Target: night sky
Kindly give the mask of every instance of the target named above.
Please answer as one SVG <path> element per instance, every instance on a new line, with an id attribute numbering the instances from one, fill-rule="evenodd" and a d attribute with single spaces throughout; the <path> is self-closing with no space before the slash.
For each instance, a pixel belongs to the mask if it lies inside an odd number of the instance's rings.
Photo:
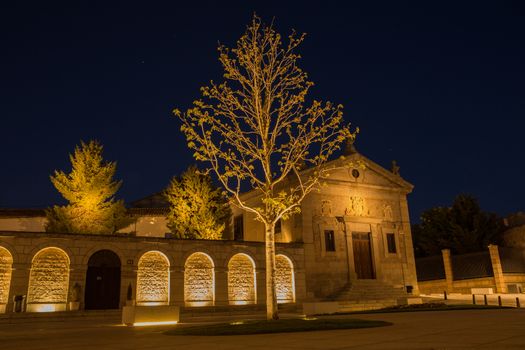
<path id="1" fill-rule="evenodd" d="M 292 28 L 309 34 L 301 50 L 303 67 L 316 85 L 309 96 L 344 104 L 346 120 L 361 129 L 356 145 L 362 154 L 388 168 L 392 159 L 397 160 L 404 178 L 416 186 L 409 198 L 412 219 L 416 221 L 422 211 L 432 206 L 449 204 L 458 193 L 470 193 L 476 196 L 484 209 L 504 215 L 525 209 L 525 151 L 523 138 L 525 127 L 525 7 L 518 2 L 494 1 L 490 4 L 460 2 L 402 5 L 398 2 L 311 2 L 240 2 L 68 1 L 11 1 L 0 4 L 0 94 L 1 110 L 0 157 L 0 207 L 45 207 L 63 201 L 48 179 L 54 169 L 70 170 L 68 155 L 81 140 L 97 139 L 105 146 L 105 159 L 118 161 L 117 177 L 125 182 L 117 196 L 129 202 L 163 189 L 173 175 L 180 173 L 194 161 L 179 128 L 181 123 L 170 114 L 174 107 L 185 109 L 199 94 L 199 87 L 221 76 L 216 49 L 218 41 L 232 47 L 255 12 L 268 22 L 273 18 L 279 32 L 286 35 Z"/>

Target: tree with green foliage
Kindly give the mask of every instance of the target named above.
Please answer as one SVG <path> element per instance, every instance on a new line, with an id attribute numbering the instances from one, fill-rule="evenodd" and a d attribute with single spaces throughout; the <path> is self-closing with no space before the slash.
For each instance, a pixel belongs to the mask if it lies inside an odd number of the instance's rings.
<path id="1" fill-rule="evenodd" d="M 477 200 L 472 195 L 462 194 L 456 197 L 451 207 L 436 207 L 423 212 L 420 223 L 412 226 L 415 253 L 419 256 L 436 255 L 441 254 L 441 249 L 449 249 L 454 253 L 459 254 L 486 250 L 488 244 L 497 244 L 501 242 L 504 229 L 503 220 L 495 214 L 482 211 Z"/>
<path id="2" fill-rule="evenodd" d="M 56 170 L 50 178 L 54 186 L 69 203 L 65 206 L 55 206 L 46 210 L 47 221 L 46 232 L 88 233 L 93 234 L 111 234 L 131 223 L 131 219 L 126 215 L 126 211 L 123 201 L 115 200 L 114 196 L 121 185 L 121 181 L 114 181 L 116 162 L 105 162 L 102 156 L 103 146 L 95 140 L 86 143 L 82 142 L 70 156 L 72 168 L 71 172 L 67 174 L 62 171 Z"/>
<path id="3" fill-rule="evenodd" d="M 168 217 L 168 226 L 177 238 L 192 239 L 202 239 L 217 240 L 226 238 L 229 233 L 229 224 L 231 217 L 231 210 L 227 198 L 220 189 L 214 186 L 209 175 L 201 173 L 196 166 L 191 166 L 179 177 L 174 177 L 165 191 L 164 194 L 170 206 Z"/>
<path id="4" fill-rule="evenodd" d="M 252 215 L 265 226 L 266 276 L 266 302 L 268 319 L 278 319 L 275 277 L 275 223 L 299 212 L 302 200 L 320 185 L 320 180 L 332 170 L 329 160 L 345 140 L 353 140 L 355 135 L 344 121 L 342 105 L 314 100 L 309 104 L 306 100 L 313 83 L 300 67 L 300 55 L 296 52 L 306 36 L 293 32 L 284 39 L 272 26 L 265 25 L 255 15 L 252 21 L 234 47 L 219 46 L 219 60 L 224 70 L 223 81 L 219 83 L 212 82 L 201 89 L 203 99 L 194 100 L 193 106 L 184 112 L 174 111 L 183 124 L 181 128 L 196 159 L 207 163 L 209 171 L 213 172 L 231 197 L 234 204 Z M 259 202 L 247 202 L 240 194 L 248 189 L 252 189 L 258 194 Z"/>

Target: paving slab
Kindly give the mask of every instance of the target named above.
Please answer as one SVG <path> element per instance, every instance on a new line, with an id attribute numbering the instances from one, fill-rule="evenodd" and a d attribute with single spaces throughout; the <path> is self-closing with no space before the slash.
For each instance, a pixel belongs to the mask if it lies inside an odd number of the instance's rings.
<path id="1" fill-rule="evenodd" d="M 525 309 L 501 309 L 499 310 L 469 310 L 367 314 L 330 317 L 348 317 L 393 322 L 392 326 L 364 329 L 323 331 L 259 335 L 207 337 L 197 336 L 168 336 L 162 333 L 172 327 L 190 326 L 188 323 L 174 326 L 158 326 L 131 328 L 119 325 L 113 320 L 104 321 L 80 319 L 60 322 L 41 322 L 18 324 L 0 323 L 0 336 L 2 349 L 100 349 L 186 349 L 286 349 L 525 349 Z"/>

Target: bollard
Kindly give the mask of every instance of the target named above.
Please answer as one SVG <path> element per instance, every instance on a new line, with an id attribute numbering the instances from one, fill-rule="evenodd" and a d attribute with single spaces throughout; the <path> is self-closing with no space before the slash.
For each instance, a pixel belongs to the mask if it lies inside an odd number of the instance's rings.
<path id="1" fill-rule="evenodd" d="M 487 295 L 485 293 L 484 298 L 484 305 L 488 305 Z"/>
<path id="2" fill-rule="evenodd" d="M 476 305 L 476 301 L 475 294 L 472 294 L 472 299 L 473 305 Z"/>
<path id="3" fill-rule="evenodd" d="M 519 297 L 516 297 L 516 307 L 519 308 L 520 308 L 520 301 Z"/>
<path id="4" fill-rule="evenodd" d="M 501 308 L 502 304 L 502 301 L 501 296 L 498 296 L 498 304 Z"/>
<path id="5" fill-rule="evenodd" d="M 447 300 L 447 292 L 445 289 L 444 294 L 444 300 Z"/>

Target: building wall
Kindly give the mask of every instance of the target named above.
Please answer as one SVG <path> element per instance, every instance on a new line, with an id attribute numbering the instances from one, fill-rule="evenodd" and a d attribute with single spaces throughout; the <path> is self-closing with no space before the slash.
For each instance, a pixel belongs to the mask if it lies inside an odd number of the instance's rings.
<path id="1" fill-rule="evenodd" d="M 142 215 L 140 216 L 136 216 L 136 221 L 128 226 L 118 231 L 120 233 L 134 233 L 138 236 L 151 237 L 165 237 L 165 234 L 170 231 L 167 227 L 167 220 L 165 215 Z M 0 231 L 34 232 L 45 232 L 45 226 L 47 221 L 44 216 L 38 217 L 10 217 L 4 218 L 0 217 Z"/>
<path id="2" fill-rule="evenodd" d="M 257 303 L 265 303 L 264 244 L 252 242 L 216 241 L 196 240 L 181 240 L 147 237 L 109 236 L 69 234 L 48 234 L 21 232 L 0 232 L 0 246 L 8 250 L 13 259 L 11 283 L 6 311 L 10 312 L 13 308 L 13 299 L 15 295 L 27 295 L 31 264 L 35 255 L 44 248 L 55 247 L 65 251 L 70 261 L 69 291 L 77 282 L 84 293 L 86 282 L 87 263 L 90 257 L 98 251 L 106 249 L 111 250 L 119 256 L 121 263 L 120 306 L 125 304 L 128 285 L 131 283 L 135 294 L 139 259 L 145 253 L 151 251 L 159 251 L 167 257 L 170 263 L 170 294 L 169 303 L 173 305 L 184 305 L 184 265 L 188 257 L 195 252 L 203 252 L 212 259 L 215 272 L 215 305 L 228 305 L 228 264 L 231 257 L 238 253 L 244 253 L 254 260 L 256 271 Z M 296 302 L 301 302 L 305 299 L 304 262 L 304 252 L 302 244 L 294 243 L 290 244 L 277 244 L 277 253 L 286 255 L 293 263 L 295 283 Z M 82 293 L 81 308 L 85 301 Z"/>
<path id="3" fill-rule="evenodd" d="M 406 195 L 411 191 L 411 186 L 396 176 L 375 165 L 368 161 L 368 166 L 358 168 L 359 176 L 354 178 L 351 168 L 335 171 L 327 178 L 322 180 L 323 185 L 308 195 L 301 204 L 301 212 L 282 222 L 282 234 L 276 234 L 276 242 L 304 242 L 307 295 L 308 299 L 321 299 L 333 296 L 357 280 L 354 263 L 352 237 L 352 232 L 369 232 L 371 239 L 371 252 L 377 280 L 393 287 L 401 287 L 412 286 L 414 295 L 418 292 L 415 264 Z M 249 241 L 264 241 L 264 226 L 256 220 L 254 214 L 244 213 L 239 208 L 234 208 L 234 215 L 244 214 L 244 238 Z M 326 251 L 324 234 L 324 230 L 334 230 L 336 251 Z M 387 253 L 386 233 L 395 233 L 396 253 Z M 257 203 L 258 198 L 253 192 L 242 197 L 248 204 L 253 205 Z"/>
<path id="4" fill-rule="evenodd" d="M 134 232 L 136 236 L 147 237 L 155 237 L 164 238 L 166 233 L 170 232 L 167 226 L 167 220 L 165 216 L 161 215 L 148 215 L 144 216 L 137 216 L 135 223 L 132 224 L 118 231 L 120 233 L 129 233 Z"/>
<path id="5" fill-rule="evenodd" d="M 314 192 L 306 198 L 302 206 L 303 214 L 303 233 L 305 248 L 308 296 L 316 298 L 327 297 L 341 290 L 358 279 L 355 269 L 352 236 L 353 232 L 370 232 L 371 253 L 376 279 L 394 287 L 412 286 L 417 294 L 417 282 L 412 247 L 411 235 L 406 204 L 406 195 L 395 188 L 367 186 L 367 180 L 350 182 L 342 181 L 331 181 L 318 193 Z M 324 234 L 325 230 L 334 230 L 336 247 L 335 252 L 326 251 Z M 395 233 L 396 253 L 388 253 L 386 233 Z"/>
<path id="6" fill-rule="evenodd" d="M 45 232 L 45 225 L 47 220 L 43 217 L 13 217 L 1 218 L 0 216 L 0 230 L 7 231 L 15 231 L 38 232 Z"/>
<path id="7" fill-rule="evenodd" d="M 522 226 L 518 226 L 510 228 L 504 232 L 503 236 L 504 238 L 504 242 L 505 246 L 512 247 L 521 248 L 525 248 L 525 225 L 520 225 Z"/>
<path id="8" fill-rule="evenodd" d="M 497 293 L 496 283 L 494 277 L 487 277 L 483 278 L 478 278 L 462 280 L 454 280 L 452 293 L 471 294 L 472 288 L 492 288 L 494 293 Z M 450 289 L 447 287 L 447 283 L 445 279 L 440 280 L 424 281 L 418 281 L 420 292 L 423 294 L 441 294 L 445 291 L 451 293 Z M 505 284 L 519 284 L 525 287 L 525 274 L 503 274 Z"/>

